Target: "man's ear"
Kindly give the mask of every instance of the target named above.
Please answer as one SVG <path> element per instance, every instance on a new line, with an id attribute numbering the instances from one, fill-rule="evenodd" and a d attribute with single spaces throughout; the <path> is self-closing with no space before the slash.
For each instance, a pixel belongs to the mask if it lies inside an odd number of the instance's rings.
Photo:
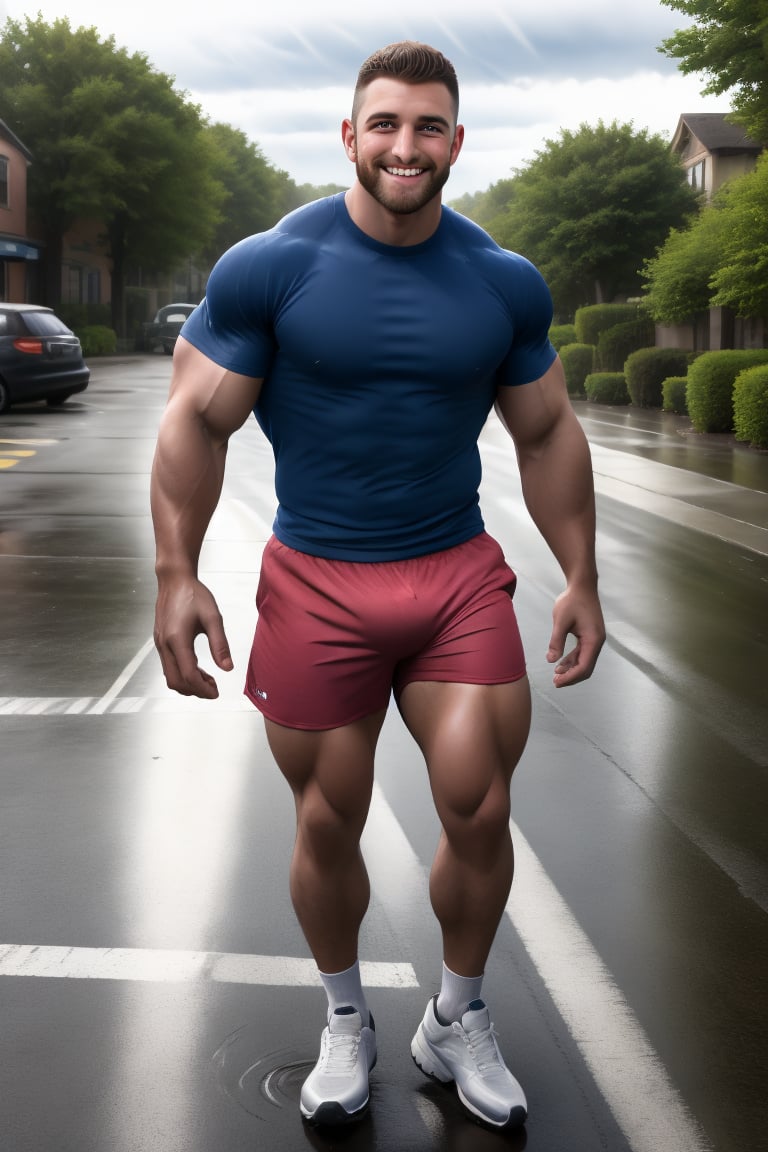
<path id="1" fill-rule="evenodd" d="M 460 124 L 457 124 L 455 131 L 451 149 L 450 163 L 451 167 L 456 161 L 463 145 L 464 137 L 464 126 Z"/>
<path id="2" fill-rule="evenodd" d="M 351 120 L 345 119 L 342 124 L 341 130 L 343 143 L 348 159 L 353 162 L 356 160 L 356 143 L 354 127 Z"/>

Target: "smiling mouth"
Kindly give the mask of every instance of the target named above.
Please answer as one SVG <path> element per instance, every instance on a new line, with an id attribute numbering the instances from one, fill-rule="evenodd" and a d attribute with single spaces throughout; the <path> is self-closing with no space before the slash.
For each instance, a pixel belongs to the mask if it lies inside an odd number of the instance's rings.
<path id="1" fill-rule="evenodd" d="M 409 177 L 413 177 L 421 175 L 426 170 L 421 168 L 403 168 L 387 167 L 386 171 L 390 174 L 397 176 Z"/>

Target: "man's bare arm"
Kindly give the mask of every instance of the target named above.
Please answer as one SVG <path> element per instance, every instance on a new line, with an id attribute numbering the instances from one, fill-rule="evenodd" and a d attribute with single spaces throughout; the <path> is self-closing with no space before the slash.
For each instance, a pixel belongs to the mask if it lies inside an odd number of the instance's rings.
<path id="1" fill-rule="evenodd" d="M 233 667 L 220 613 L 211 592 L 197 579 L 197 567 L 204 536 L 221 494 L 229 436 L 243 424 L 258 398 L 261 382 L 223 369 L 180 337 L 175 348 L 169 400 L 160 425 L 151 481 L 151 505 L 155 532 L 158 593 L 155 622 L 155 640 L 169 687 L 185 695 L 214 698 L 219 694 L 214 678 L 199 667 L 194 649 L 196 635 L 206 634 L 215 664 L 226 671 Z"/>
<path id="2" fill-rule="evenodd" d="M 518 387 L 499 387 L 495 409 L 515 441 L 526 505 L 534 521 L 560 565 L 566 579 L 566 589 L 557 599 L 553 612 L 553 629 L 546 659 L 556 664 L 554 682 L 557 687 L 578 683 L 591 675 L 606 635 L 598 597 L 595 552 L 595 508 L 591 461 L 588 444 L 571 406 L 559 358 L 541 379 Z M 568 634 L 575 635 L 578 644 L 567 655 L 563 655 Z"/>

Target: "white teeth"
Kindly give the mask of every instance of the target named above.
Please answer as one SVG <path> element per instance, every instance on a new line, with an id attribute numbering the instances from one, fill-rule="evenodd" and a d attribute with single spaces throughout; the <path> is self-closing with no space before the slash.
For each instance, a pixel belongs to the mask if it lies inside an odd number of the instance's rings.
<path id="1" fill-rule="evenodd" d="M 385 169 L 391 174 L 399 176 L 415 176 L 420 175 L 423 170 L 419 168 L 390 168 Z"/>

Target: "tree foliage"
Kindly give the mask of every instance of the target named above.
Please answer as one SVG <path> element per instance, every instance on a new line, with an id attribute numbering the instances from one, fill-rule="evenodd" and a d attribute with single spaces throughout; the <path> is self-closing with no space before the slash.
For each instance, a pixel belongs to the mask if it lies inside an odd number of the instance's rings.
<path id="1" fill-rule="evenodd" d="M 722 230 L 722 249 L 717 269 L 712 277 L 713 305 L 730 307 L 737 315 L 744 317 L 768 317 L 768 153 L 763 153 L 752 172 L 731 182 L 723 188 L 717 207 L 725 226 Z"/>
<path id="2" fill-rule="evenodd" d="M 307 186 L 297 187 L 288 174 L 272 166 L 264 156 L 258 146 L 249 140 L 244 132 L 224 123 L 215 123 L 208 126 L 205 132 L 206 138 L 214 153 L 216 174 L 224 189 L 224 198 L 221 208 L 221 218 L 203 254 L 211 261 L 225 250 L 246 236 L 271 228 L 285 213 L 314 197 L 314 190 Z"/>
<path id="3" fill-rule="evenodd" d="M 646 292 L 645 300 L 648 311 L 656 321 L 673 324 L 682 323 L 709 308 L 712 294 L 710 282 L 717 267 L 721 243 L 722 220 L 714 205 L 703 209 L 701 214 L 688 229 L 673 229 L 655 256 L 645 262 L 643 276 Z"/>
<path id="4" fill-rule="evenodd" d="M 108 239 L 113 263 L 113 309 L 119 322 L 124 263 L 151 260 L 152 267 L 165 271 L 209 239 L 218 221 L 218 207 L 225 193 L 214 174 L 212 153 L 205 140 L 200 110 L 175 89 L 172 78 L 153 69 L 144 55 L 117 48 L 113 36 L 101 41 L 95 28 L 72 29 L 66 18 L 47 25 L 40 16 L 23 22 L 8 19 L 0 33 L 0 114 L 34 153 L 28 184 L 29 207 L 43 229 L 49 266 L 47 294 L 51 303 L 58 303 L 61 277 L 61 240 L 77 219 L 99 220 Z"/>
<path id="5" fill-rule="evenodd" d="M 768 146 L 768 18 L 765 0 L 660 0 L 664 5 L 694 19 L 694 25 L 677 31 L 662 43 L 659 51 L 679 61 L 678 67 L 684 73 L 703 73 L 709 78 L 703 92 L 717 95 L 732 92 L 732 105 L 735 116 L 752 138 Z"/>
<path id="6" fill-rule="evenodd" d="M 768 156 L 767 152 L 759 160 L 753 172 L 728 182 L 687 229 L 672 232 L 655 257 L 646 262 L 644 270 L 648 310 L 657 321 L 677 324 L 712 306 L 726 306 L 742 317 L 768 316 Z"/>
<path id="7" fill-rule="evenodd" d="M 506 207 L 486 226 L 499 243 L 521 253 L 537 264 L 551 287 L 557 315 L 563 318 L 584 304 L 608 302 L 622 295 L 636 295 L 640 285 L 639 270 L 644 260 L 655 252 L 672 227 L 681 227 L 697 205 L 696 195 L 686 182 L 679 162 L 661 136 L 634 130 L 631 124 L 599 122 L 595 127 L 584 124 L 576 131 L 562 130 L 558 140 L 549 140 L 528 167 L 516 173 Z"/>

